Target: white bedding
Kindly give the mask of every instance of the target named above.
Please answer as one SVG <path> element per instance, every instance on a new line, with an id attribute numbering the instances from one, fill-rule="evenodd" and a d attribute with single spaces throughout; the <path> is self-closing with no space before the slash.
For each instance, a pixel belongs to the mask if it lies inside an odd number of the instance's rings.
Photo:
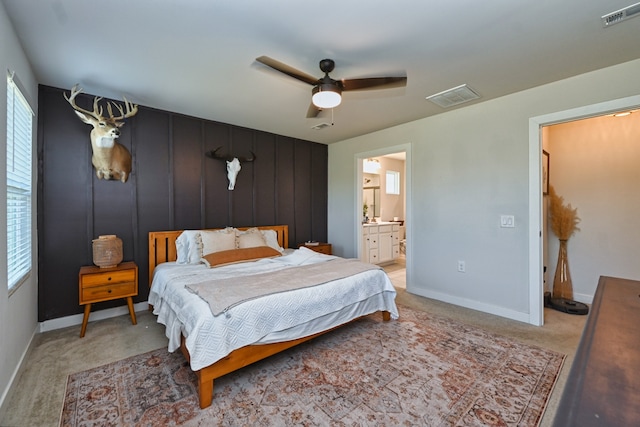
<path id="1" fill-rule="evenodd" d="M 149 298 L 159 322 L 166 326 L 166 334 L 169 339 L 168 350 L 172 352 L 179 348 L 182 333 L 186 338 L 186 345 L 191 357 L 191 369 L 197 370 L 212 364 L 236 349 L 252 344 L 285 341 L 303 337 L 343 324 L 357 317 L 382 310 L 390 312 L 393 319 L 399 317 L 395 301 L 396 292 L 384 270 L 371 270 L 357 275 L 316 286 L 270 295 L 242 303 L 217 316 L 213 315 L 207 303 L 198 296 L 185 289 L 186 284 L 209 280 L 212 274 L 224 278 L 261 273 L 331 260 L 336 257 L 318 253 L 303 247 L 281 257 L 230 265 L 211 269 L 202 264 L 196 265 L 187 265 L 170 262 L 156 266 Z"/>

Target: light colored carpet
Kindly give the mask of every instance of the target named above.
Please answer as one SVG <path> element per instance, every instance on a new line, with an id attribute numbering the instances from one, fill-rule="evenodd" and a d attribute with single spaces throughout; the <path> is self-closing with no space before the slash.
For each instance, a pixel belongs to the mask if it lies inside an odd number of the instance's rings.
<path id="1" fill-rule="evenodd" d="M 162 349 L 71 375 L 68 382 L 61 426 L 106 425 L 131 426 L 164 425 L 237 425 L 260 426 L 311 425 L 351 425 L 370 426 L 391 425 L 510 426 L 533 427 L 537 426 L 564 359 L 559 353 L 521 343 L 442 317 L 400 306 L 401 319 L 384 323 L 380 314 L 371 315 L 282 353 L 216 380 L 212 407 L 199 410 L 196 392 L 196 377 L 180 354 L 171 355 Z"/>
<path id="2" fill-rule="evenodd" d="M 86 336 L 79 339 L 80 325 L 40 334 L 35 337 L 10 394 L 5 401 L 0 414 L 0 426 L 39 427 L 57 426 L 63 404 L 67 378 L 69 374 L 89 369 L 166 346 L 167 340 L 164 335 L 164 327 L 156 322 L 155 316 L 146 311 L 137 313 L 138 325 L 133 326 L 128 315 L 89 323 Z M 397 302 L 416 309 L 455 319 L 521 342 L 527 343 L 567 354 L 567 358 L 542 420 L 541 427 L 552 426 L 553 417 L 587 316 L 577 316 L 545 309 L 545 326 L 537 327 L 413 295 L 399 288 Z"/>

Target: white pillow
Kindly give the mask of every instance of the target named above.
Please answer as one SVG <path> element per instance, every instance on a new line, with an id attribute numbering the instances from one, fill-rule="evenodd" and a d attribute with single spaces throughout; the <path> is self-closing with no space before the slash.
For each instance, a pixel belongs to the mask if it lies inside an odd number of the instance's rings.
<path id="1" fill-rule="evenodd" d="M 274 230 L 260 230 L 264 237 L 266 242 L 266 245 L 275 249 L 282 253 L 284 252 L 284 248 L 279 245 L 278 240 L 277 232 Z"/>
<path id="2" fill-rule="evenodd" d="M 201 230 L 184 230 L 176 240 L 177 259 L 177 263 L 182 264 L 199 264 L 203 255 L 202 241 L 200 237 Z M 284 254 L 284 248 L 279 245 L 277 233 L 275 230 L 259 230 L 264 238 L 266 245 Z M 232 233 L 245 233 L 258 229 L 254 228 L 241 232 L 231 227 L 228 227 L 222 230 L 204 231 L 208 233 L 219 232 Z M 236 241 L 236 248 L 238 246 Z"/>
<path id="3" fill-rule="evenodd" d="M 199 262 L 202 257 L 211 253 L 227 250 L 237 249 L 235 229 L 231 228 L 226 229 L 213 231 L 201 231 L 199 235 L 201 243 L 201 252 L 197 262 Z"/>
<path id="4" fill-rule="evenodd" d="M 258 247 L 267 246 L 266 240 L 264 236 L 260 231 L 260 230 L 254 227 L 249 229 L 245 231 L 236 231 L 237 244 L 237 248 L 243 249 L 246 248 Z"/>
<path id="5" fill-rule="evenodd" d="M 177 263 L 182 264 L 198 264 L 200 261 L 200 250 L 198 240 L 200 230 L 184 230 L 176 240 Z"/>
<path id="6" fill-rule="evenodd" d="M 279 261 L 290 265 L 307 265 L 321 262 L 325 262 L 337 258 L 337 256 L 323 254 L 318 252 L 316 252 L 303 246 L 289 254 L 279 258 Z"/>

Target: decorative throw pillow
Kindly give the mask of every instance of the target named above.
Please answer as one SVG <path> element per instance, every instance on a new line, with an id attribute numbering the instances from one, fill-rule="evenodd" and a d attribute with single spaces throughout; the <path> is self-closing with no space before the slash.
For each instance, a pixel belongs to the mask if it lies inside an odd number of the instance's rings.
<path id="1" fill-rule="evenodd" d="M 266 241 L 263 235 L 258 228 L 253 227 L 245 231 L 237 231 L 237 248 L 248 248 L 264 246 L 268 246 Z"/>
<path id="2" fill-rule="evenodd" d="M 235 230 L 227 228 L 227 229 L 211 231 L 201 231 L 199 235 L 201 244 L 201 252 L 200 259 L 205 255 L 216 252 L 235 249 L 237 248 Z"/>
<path id="3" fill-rule="evenodd" d="M 265 237 L 266 245 L 275 249 L 282 253 L 285 249 L 279 245 L 277 232 L 274 230 L 260 230 L 264 237 Z"/>
<path id="4" fill-rule="evenodd" d="M 176 262 L 180 264 L 195 264 L 199 263 L 201 257 L 198 239 L 201 230 L 184 230 L 176 240 L 176 244 L 177 258 Z"/>
<path id="5" fill-rule="evenodd" d="M 255 247 L 227 250 L 215 252 L 202 256 L 202 262 L 209 268 L 242 262 L 253 261 L 264 258 L 269 258 L 281 256 L 280 252 L 268 246 L 258 246 L 260 247 Z"/>

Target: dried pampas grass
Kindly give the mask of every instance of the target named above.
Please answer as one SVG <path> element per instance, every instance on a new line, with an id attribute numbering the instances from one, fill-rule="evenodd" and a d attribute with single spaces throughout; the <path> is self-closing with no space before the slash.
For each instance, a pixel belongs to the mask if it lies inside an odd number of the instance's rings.
<path id="1" fill-rule="evenodd" d="M 577 208 L 572 208 L 571 204 L 564 205 L 564 199 L 556 193 L 554 188 L 551 185 L 549 189 L 550 201 L 549 211 L 550 219 L 550 226 L 552 230 L 560 240 L 567 240 L 579 229 L 577 225 L 580 221 L 580 219 L 577 215 Z"/>

